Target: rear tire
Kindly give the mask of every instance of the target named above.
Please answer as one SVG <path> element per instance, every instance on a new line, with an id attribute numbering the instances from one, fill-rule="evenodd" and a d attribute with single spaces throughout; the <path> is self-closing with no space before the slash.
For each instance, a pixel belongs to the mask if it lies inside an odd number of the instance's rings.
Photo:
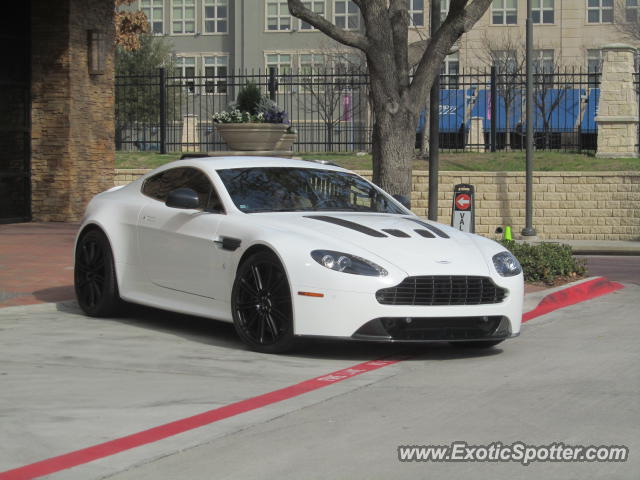
<path id="1" fill-rule="evenodd" d="M 112 249 L 106 236 L 102 231 L 95 229 L 83 234 L 78 242 L 75 253 L 74 286 L 78 303 L 83 312 L 92 317 L 107 317 L 115 315 L 119 310 L 123 303 L 119 296 Z"/>
<path id="2" fill-rule="evenodd" d="M 264 353 L 282 353 L 291 349 L 295 341 L 293 326 L 293 313 L 290 286 L 282 264 L 274 253 L 264 251 L 252 255 L 239 266 L 233 287 L 231 304 L 234 326 L 240 338 L 250 349 Z"/>

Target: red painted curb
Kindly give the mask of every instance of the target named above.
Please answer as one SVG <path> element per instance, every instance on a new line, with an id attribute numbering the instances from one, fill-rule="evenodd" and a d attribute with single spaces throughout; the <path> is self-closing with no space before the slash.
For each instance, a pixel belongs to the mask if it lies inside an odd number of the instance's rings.
<path id="1" fill-rule="evenodd" d="M 27 480 L 61 471 L 127 450 L 157 441 L 243 413 L 286 400 L 317 389 L 372 371 L 397 363 L 405 358 L 399 358 L 391 360 L 375 360 L 366 362 L 258 396 L 244 400 L 182 419 L 96 445 L 0 473 L 0 480 Z"/>
<path id="2" fill-rule="evenodd" d="M 363 363 L 271 392 L 149 429 L 89 447 L 20 467 L 0 473 L 0 480 L 27 480 L 61 471 L 182 433 L 243 413 L 276 403 L 310 392 L 364 373 L 376 370 L 403 361 L 404 357 L 391 360 L 374 360 Z M 544 314 L 624 288 L 621 284 L 610 281 L 602 276 L 592 280 L 546 295 L 534 310 L 523 314 L 522 323 Z"/>
<path id="3" fill-rule="evenodd" d="M 540 303 L 532 310 L 523 314 L 522 321 L 524 323 L 532 319 L 551 312 L 555 310 L 604 295 L 620 289 L 625 288 L 622 284 L 610 281 L 604 277 L 599 277 L 550 294 L 544 297 Z"/>

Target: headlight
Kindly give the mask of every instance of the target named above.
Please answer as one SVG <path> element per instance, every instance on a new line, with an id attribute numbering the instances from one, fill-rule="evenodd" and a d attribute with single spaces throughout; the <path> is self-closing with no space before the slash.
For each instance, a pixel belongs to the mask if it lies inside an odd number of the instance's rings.
<path id="1" fill-rule="evenodd" d="M 310 255 L 316 262 L 325 267 L 339 272 L 369 276 L 385 276 L 389 273 L 385 269 L 374 263 L 357 256 L 341 252 L 325 250 L 313 250 Z"/>
<path id="2" fill-rule="evenodd" d="M 517 275 L 522 272 L 522 268 L 520 264 L 516 258 L 509 251 L 505 251 L 497 254 L 493 256 L 493 262 L 496 269 L 499 274 L 504 277 L 509 277 Z"/>

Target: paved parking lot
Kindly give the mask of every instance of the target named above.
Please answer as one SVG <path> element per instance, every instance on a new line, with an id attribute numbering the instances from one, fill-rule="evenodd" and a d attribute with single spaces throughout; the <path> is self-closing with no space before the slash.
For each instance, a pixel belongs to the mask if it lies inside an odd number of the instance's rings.
<path id="1" fill-rule="evenodd" d="M 0 308 L 0 435 L 0 472 L 70 453 L 47 463 L 52 479 L 297 478 L 542 478 L 640 478 L 636 453 L 640 444 L 638 395 L 640 388 L 637 310 L 640 306 L 638 257 L 589 257 L 591 274 L 608 273 L 612 279 L 626 282 L 626 289 L 538 317 L 525 325 L 522 336 L 490 351 L 470 351 L 434 344 L 417 348 L 332 342 L 307 342 L 290 355 L 272 356 L 246 351 L 229 324 L 132 306 L 123 319 L 90 319 L 80 313 L 73 299 L 71 250 L 77 226 L 65 224 L 0 225 Z M 560 441 L 570 444 L 626 444 L 631 450 L 631 461 L 617 464 L 471 464 L 399 463 L 397 445 L 445 444 L 455 440 L 481 444 L 521 440 L 534 445 Z M 529 290 L 525 310 L 530 310 L 549 292 Z M 366 372 L 360 364 L 381 358 L 387 361 Z M 233 412 L 224 418 L 209 420 L 224 409 Z M 175 435 L 168 431 L 177 425 L 190 427 Z M 305 389 L 311 379 L 323 388 Z M 208 421 L 191 420 L 206 411 Z M 59 470 L 71 458 L 75 468 Z M 107 455 L 115 443 L 122 452 Z M 17 477 L 0 474 L 0 480 L 35 476 Z M 266 403 L 263 395 L 275 391 Z M 89 453 L 85 448 L 100 444 Z"/>
<path id="2" fill-rule="evenodd" d="M 111 320 L 85 318 L 71 301 L 0 309 L 0 376 L 3 387 L 0 399 L 0 472 L 130 434 L 379 358 L 412 355 L 409 359 L 322 388 L 52 475 L 54 479 L 295 478 L 413 478 L 427 476 L 458 478 L 542 478 L 638 478 L 639 409 L 637 400 L 640 388 L 638 338 L 640 331 L 637 320 L 640 287 L 629 285 L 623 290 L 540 317 L 526 324 L 523 335 L 490 352 L 471 352 L 440 345 L 409 349 L 393 346 L 311 341 L 287 356 L 262 355 L 244 350 L 230 325 L 135 306 L 126 318 Z M 441 444 L 456 440 L 478 443 L 523 441 L 540 445 L 559 440 L 569 444 L 625 444 L 632 449 L 631 461 L 623 464 L 540 464 L 524 467 L 517 464 L 405 464 L 397 461 L 397 445 Z"/>

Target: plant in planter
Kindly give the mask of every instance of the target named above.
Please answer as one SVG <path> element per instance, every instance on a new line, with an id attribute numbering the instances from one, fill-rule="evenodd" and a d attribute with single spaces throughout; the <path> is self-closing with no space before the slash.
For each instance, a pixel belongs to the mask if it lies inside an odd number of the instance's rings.
<path id="1" fill-rule="evenodd" d="M 227 110 L 213 114 L 213 120 L 219 133 L 230 149 L 251 151 L 266 150 L 282 150 L 284 146 L 283 140 L 289 127 L 286 112 L 278 107 L 275 102 L 262 95 L 258 87 L 254 84 L 249 82 L 239 93 L 235 104 L 231 104 Z M 289 137 L 290 149 L 295 137 L 291 142 Z"/>

